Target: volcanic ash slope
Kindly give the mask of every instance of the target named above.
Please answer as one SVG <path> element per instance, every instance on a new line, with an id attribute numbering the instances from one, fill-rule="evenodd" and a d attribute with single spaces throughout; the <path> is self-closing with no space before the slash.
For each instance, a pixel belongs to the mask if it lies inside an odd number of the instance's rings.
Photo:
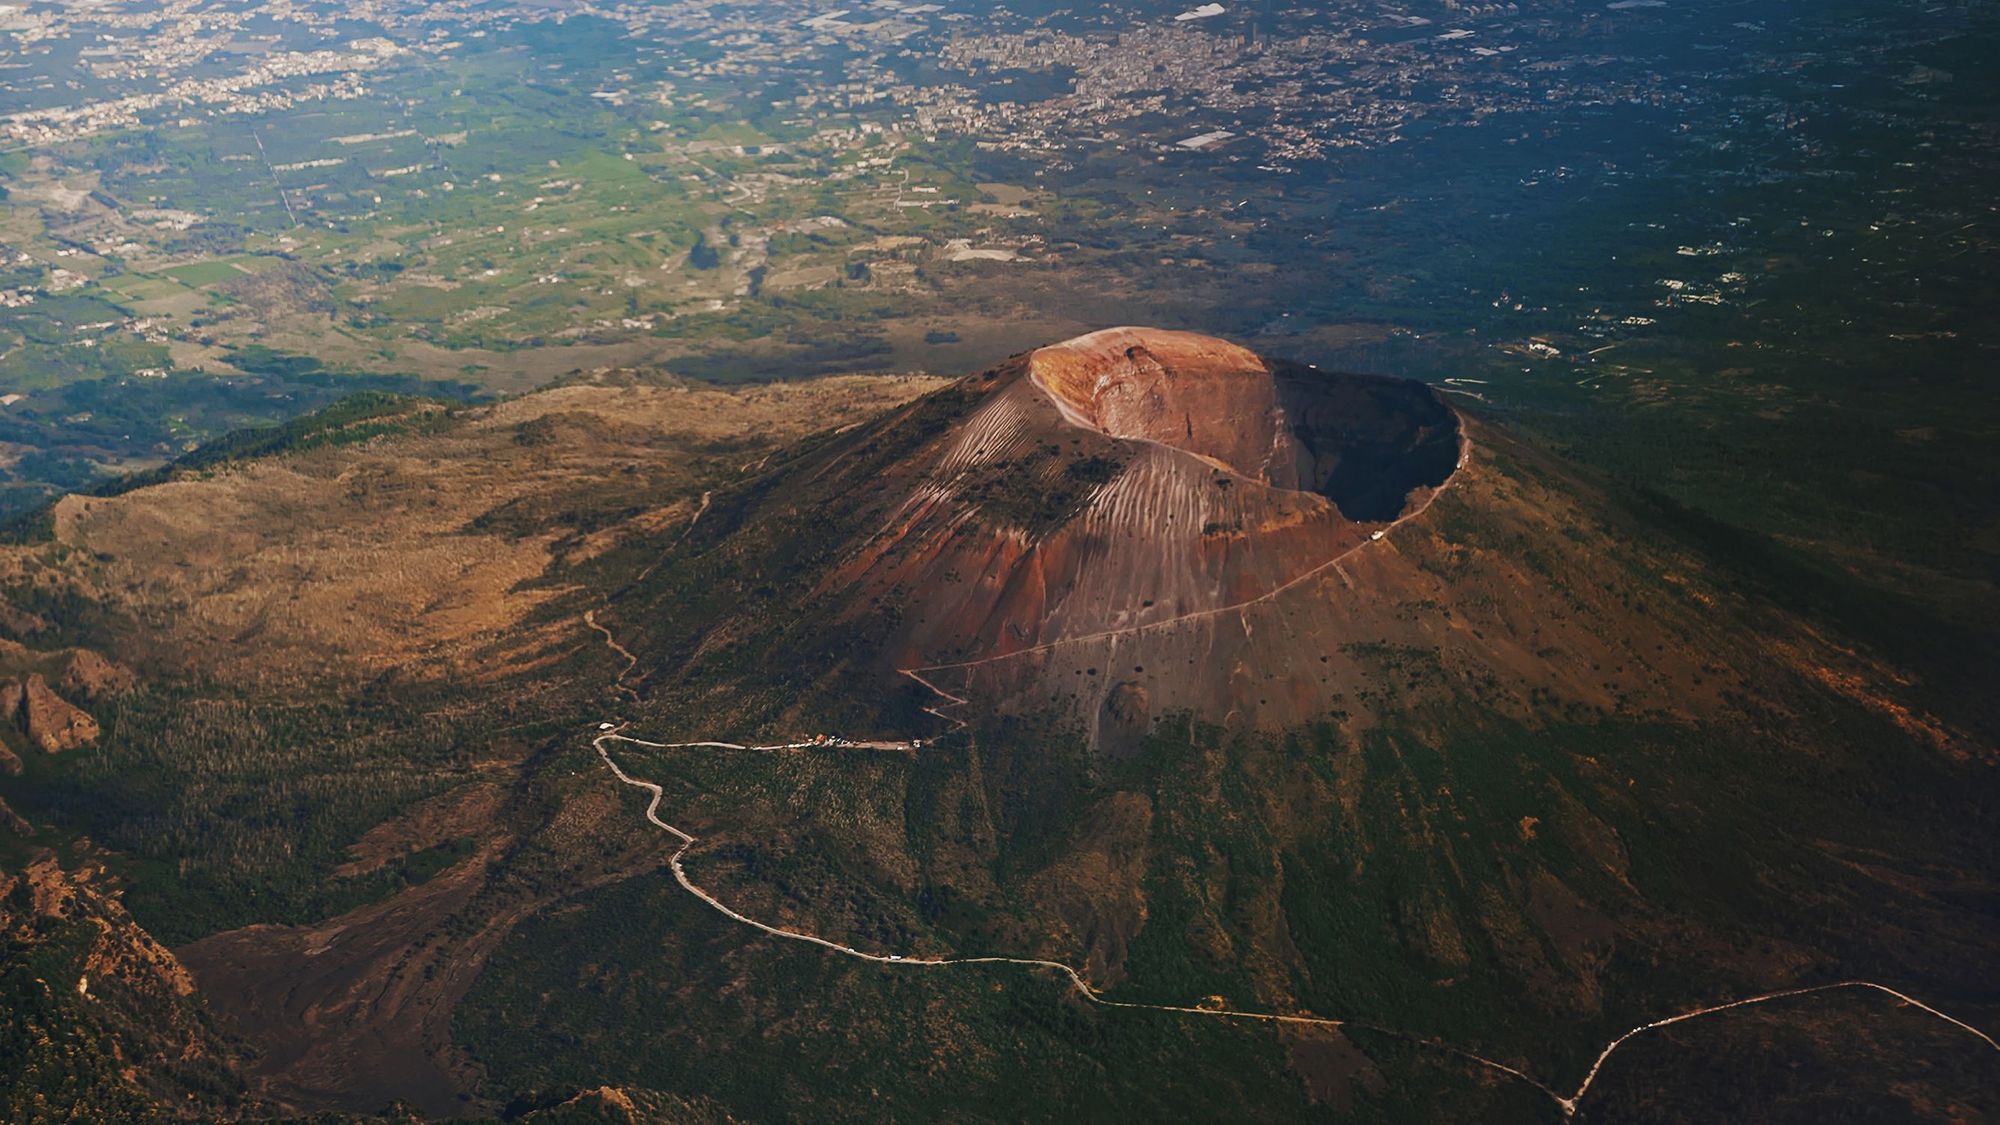
<path id="1" fill-rule="evenodd" d="M 862 428 L 820 438 L 730 496 L 666 560 L 656 579 L 614 608 L 657 682 L 748 689 L 744 670 L 761 666 L 795 722 L 869 722 L 864 703 L 912 687 L 903 670 L 965 702 L 953 714 L 1071 715 L 1103 746 L 1124 746 L 1164 715 L 1184 712 L 1233 726 L 1280 729 L 1318 721 L 1364 721 L 1450 699 L 1529 718 L 1569 707 L 1630 714 L 1710 715 L 1752 659 L 1697 559 L 1637 524 L 1591 482 L 1499 430 L 1459 416 L 1425 385 L 1271 361 L 1224 341 L 1183 333 L 1123 327 L 1031 351 Z"/>

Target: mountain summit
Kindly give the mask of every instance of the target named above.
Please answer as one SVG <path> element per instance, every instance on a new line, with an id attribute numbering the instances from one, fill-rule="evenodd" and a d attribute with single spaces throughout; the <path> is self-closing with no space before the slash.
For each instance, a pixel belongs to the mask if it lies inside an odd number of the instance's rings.
<path id="1" fill-rule="evenodd" d="M 1101 748 L 1129 746 L 1166 713 L 1261 729 L 1373 716 L 1451 695 L 1525 718 L 1550 701 L 1637 716 L 1721 704 L 1754 658 L 1708 614 L 1692 560 L 1638 527 L 1594 485 L 1500 431 L 1461 417 L 1428 386 L 1403 380 L 1315 370 L 1190 333 L 1118 327 L 1025 353 L 870 424 L 810 441 L 732 492 L 608 611 L 632 632 L 654 688 L 678 682 L 744 692 L 747 665 L 815 690 L 785 692 L 786 723 L 930 722 L 920 712 L 1067 716 Z M 909 707 L 872 714 L 860 700 L 888 698 L 900 683 Z"/>
<path id="2" fill-rule="evenodd" d="M 1003 657 L 1130 631 L 1155 629 L 1272 595 L 1367 540 L 1376 526 L 1426 502 L 1456 467 L 1460 445 L 1458 419 L 1429 389 L 1413 383 L 1318 372 L 1265 360 L 1223 341 L 1189 334 L 1125 328 L 1100 332 L 1036 351 L 972 382 L 981 391 L 977 407 L 901 470 L 917 475 L 880 528 L 862 542 L 833 580 L 913 609 L 895 655 L 900 667 Z"/>
<path id="3" fill-rule="evenodd" d="M 1412 489 L 1441 485 L 1455 466 L 1459 450 L 1457 417 L 1435 396 L 1420 385 L 1348 375 L 1327 375 L 1291 364 L 1269 361 L 1228 342 L 1189 333 L 1129 327 L 1104 330 L 1034 351 L 1026 364 L 1031 382 L 1054 402 L 1068 422 L 1121 439 L 1153 443 L 1192 454 L 1229 473 L 1280 489 L 1313 492 L 1329 497 L 1348 520 L 1389 520 L 1399 514 Z"/>

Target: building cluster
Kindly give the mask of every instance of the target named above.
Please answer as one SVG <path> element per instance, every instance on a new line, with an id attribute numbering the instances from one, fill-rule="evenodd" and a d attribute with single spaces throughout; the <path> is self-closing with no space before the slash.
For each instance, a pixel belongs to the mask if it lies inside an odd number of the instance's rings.
<path id="1" fill-rule="evenodd" d="M 622 24 L 637 56 L 696 108 L 734 108 L 766 84 L 789 84 L 784 106 L 825 118 L 845 116 L 910 126 L 927 135 L 970 135 L 993 147 L 1040 151 L 1105 144 L 1198 151 L 1280 170 L 1343 148 L 1395 144 L 1412 121 L 1465 126 L 1506 110 L 1532 112 L 1584 99 L 1679 97 L 1628 76 L 1615 86 L 1584 56 L 1567 53 L 1553 17 L 1522 17 L 1514 4 L 1448 4 L 1449 25 L 1390 7 L 1311 16 L 1206 3 L 1173 15 L 1087 20 L 1019 15 L 994 7 L 978 20 L 937 3 L 861 0 L 840 9 L 800 0 L 767 3 L 493 3 L 489 0 L 362 0 L 335 9 L 288 0 L 232 5 L 114 0 L 100 5 L 16 8 L 0 22 L 16 53 L 30 60 L 57 40 L 78 42 L 92 81 L 72 99 L 28 68 L 0 81 L 25 108 L 0 118 L 0 138 L 33 145 L 58 143 L 110 129 L 228 114 L 268 113 L 313 100 L 363 97 L 383 68 L 446 55 L 523 23 L 594 19 Z M 633 105 L 628 73 L 592 92 L 610 106 Z M 364 25 L 381 34 L 352 39 Z"/>

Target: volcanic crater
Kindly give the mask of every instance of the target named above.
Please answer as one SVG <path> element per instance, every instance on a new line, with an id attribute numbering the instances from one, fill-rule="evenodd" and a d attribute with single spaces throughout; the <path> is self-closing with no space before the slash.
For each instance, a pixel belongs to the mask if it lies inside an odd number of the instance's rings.
<path id="1" fill-rule="evenodd" d="M 1327 372 L 1289 362 L 1269 360 L 1228 342 L 1190 333 L 1118 327 L 1036 350 L 1027 365 L 1033 383 L 1050 396 L 1067 421 L 1121 439 L 1154 443 L 1192 453 L 1221 467 L 1281 489 L 1313 492 L 1331 499 L 1345 518 L 1358 522 L 1382 522 L 1400 516 L 1412 490 L 1439 487 L 1455 470 L 1461 450 L 1457 417 L 1428 387 L 1409 381 Z"/>

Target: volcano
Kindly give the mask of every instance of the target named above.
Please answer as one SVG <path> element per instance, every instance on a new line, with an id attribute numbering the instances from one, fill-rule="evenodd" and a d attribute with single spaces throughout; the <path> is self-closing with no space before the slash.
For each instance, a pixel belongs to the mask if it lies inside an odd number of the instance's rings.
<path id="1" fill-rule="evenodd" d="M 1230 343 L 1186 333 L 1120 327 L 1043 348 L 979 380 L 991 387 L 975 410 L 937 445 L 935 461 L 832 581 L 863 593 L 865 604 L 900 603 L 912 609 L 890 655 L 896 668 L 957 675 L 960 685 L 1032 709 L 1059 698 L 1095 725 L 1103 712 L 1125 727 L 1141 722 L 1159 700 L 1217 715 L 1243 711 L 1244 697 L 1211 674 L 1236 659 L 1217 620 L 1270 601 L 1383 538 L 1402 518 L 1423 511 L 1460 465 L 1466 444 L 1459 419 L 1428 387 L 1404 381 L 1329 373 L 1262 358 Z M 1300 707 L 1271 709 L 1268 697 L 1253 707 L 1260 719 L 1299 719 Z"/>
<path id="2" fill-rule="evenodd" d="M 147 894 L 132 924 L 176 927 L 177 954 L 231 1036 L 256 1044 L 250 1087 L 289 1110 L 414 1104 L 441 1115 L 541 1106 L 624 1075 L 705 1100 L 672 1117 L 936 1116 L 936 1106 L 989 1105 L 992 1118 L 1181 1114 L 1288 1121 L 1342 1104 L 1376 1120 L 1754 1119 L 1765 1100 L 1882 1107 L 1881 1120 L 1989 1117 L 1996 964 L 1992 750 L 1835 617 L 1771 595 L 1771 558 L 1628 482 L 1610 482 L 1416 383 L 1289 364 L 1204 336 L 1127 327 L 1040 348 L 956 381 L 877 378 L 728 391 L 616 384 L 567 386 L 460 413 L 415 406 L 404 429 L 290 453 L 57 506 L 51 543 L 15 547 L 10 604 L 83 622 L 65 641 L 136 655 L 137 684 L 95 703 L 105 729 L 88 755 L 30 756 L 6 797 L 35 831 L 66 823 L 148 860 L 126 868 Z M 60 995 L 103 1075 L 189 1038 L 183 1004 L 74 941 L 72 954 L 15 976 L 28 1011 Z M 16 662 L 56 675 L 58 655 L 15 644 Z"/>
<path id="3" fill-rule="evenodd" d="M 1153 999 L 1235 991 L 1268 1010 L 1423 1013 L 1423 1026 L 1511 1059 L 1562 1029 L 1554 1069 L 1581 1065 L 1619 1031 L 1703 1000 L 1845 979 L 1887 980 L 1962 999 L 1993 961 L 1972 947 L 1981 922 L 1942 888 L 1983 880 L 1991 851 L 1959 795 L 1987 751 L 1898 692 L 1896 671 L 1763 595 L 1685 519 L 1407 381 L 1319 370 L 1186 333 L 1123 327 L 1029 351 L 866 423 L 820 433 L 719 486 L 694 524 L 632 537 L 597 563 L 609 577 L 595 621 L 630 652 L 620 707 L 659 744 L 711 739 L 782 744 L 828 730 L 912 752 L 865 808 L 851 794 L 884 769 L 878 757 L 784 759 L 822 782 L 809 800 L 786 793 L 769 823 L 807 822 L 778 842 L 737 831 L 716 848 L 745 900 L 814 917 L 813 932 L 931 932 L 948 949 L 1035 950 Z M 727 832 L 756 784 L 731 772 L 708 816 Z M 1610 1028 L 1587 1050 L 1575 1028 Z M 784 893 L 751 873 L 784 870 Z"/>
<path id="4" fill-rule="evenodd" d="M 806 443 L 741 486 L 660 560 L 665 569 L 612 607 L 649 651 L 646 684 L 716 682 L 737 693 L 751 664 L 789 686 L 790 721 L 923 723 L 925 713 L 964 723 L 977 715 L 1056 716 L 1078 723 L 1099 748 L 1129 747 L 1167 713 L 1260 730 L 1368 718 L 1453 695 L 1526 718 L 1553 702 L 1612 713 L 1692 716 L 1749 690 L 1742 670 L 1756 660 L 1715 620 L 1696 559 L 1631 524 L 1597 487 L 1503 432 L 1464 417 L 1419 382 L 1327 371 L 1263 357 L 1217 338 L 1151 329 L 1117 327 L 1025 353 L 874 423 Z M 905 700 L 874 713 L 866 700 Z"/>
<path id="5" fill-rule="evenodd" d="M 1188 333 L 1120 327 L 1037 350 L 1027 361 L 1028 380 L 1073 425 L 1117 438 L 1190 454 L 1229 476 L 1280 491 L 1314 493 L 1330 500 L 1343 518 L 1360 522 L 1392 520 L 1402 514 L 1413 490 L 1442 485 L 1461 457 L 1457 418 L 1432 392 L 1419 384 L 1361 376 L 1324 374 L 1293 364 L 1269 361 L 1232 344 Z"/>

